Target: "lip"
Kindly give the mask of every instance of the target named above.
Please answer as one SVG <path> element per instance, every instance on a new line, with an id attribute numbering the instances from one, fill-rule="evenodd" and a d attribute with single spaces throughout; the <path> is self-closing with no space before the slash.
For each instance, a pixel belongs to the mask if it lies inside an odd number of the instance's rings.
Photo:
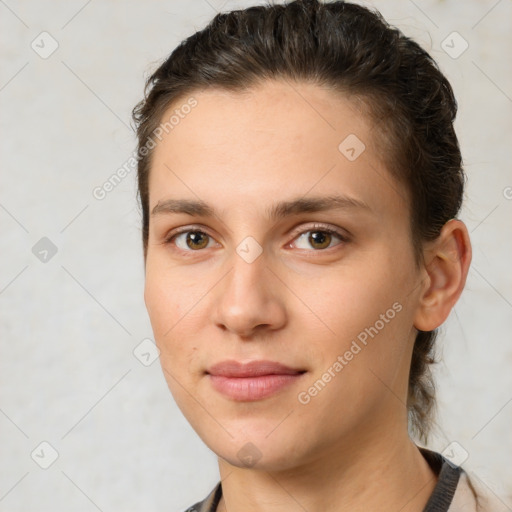
<path id="1" fill-rule="evenodd" d="M 233 360 L 227 360 L 214 365 L 206 371 L 213 388 L 220 393 L 236 401 L 254 401 L 263 399 L 271 396 L 300 379 L 306 370 L 292 368 L 277 362 L 262 360 L 243 363 Z"/>

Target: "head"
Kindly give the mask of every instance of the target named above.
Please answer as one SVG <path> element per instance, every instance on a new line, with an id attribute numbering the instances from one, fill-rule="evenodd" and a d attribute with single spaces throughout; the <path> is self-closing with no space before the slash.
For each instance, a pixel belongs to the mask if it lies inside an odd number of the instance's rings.
<path id="1" fill-rule="evenodd" d="M 462 291 L 470 260 L 470 245 L 464 225 L 456 219 L 462 200 L 464 180 L 461 155 L 453 124 L 457 107 L 452 88 L 430 56 L 419 45 L 386 23 L 378 13 L 347 2 L 318 3 L 298 0 L 285 5 L 261 6 L 217 15 L 207 27 L 183 41 L 147 81 L 145 97 L 134 109 L 139 145 L 138 179 L 146 276 L 145 299 L 167 381 L 180 408 L 201 437 L 217 453 L 236 464 L 236 453 L 250 441 L 262 454 L 275 453 L 267 467 L 281 467 L 293 452 L 300 461 L 344 439 L 371 438 L 371 419 L 406 422 L 417 437 L 425 441 L 433 418 L 434 388 L 430 369 L 437 329 L 446 318 Z M 215 391 L 209 379 L 212 365 L 226 359 L 278 361 L 300 372 L 292 384 L 266 399 L 248 401 L 232 400 Z M 298 429 L 317 432 L 316 439 L 297 448 Z M 291 420 L 280 423 L 289 411 Z"/>

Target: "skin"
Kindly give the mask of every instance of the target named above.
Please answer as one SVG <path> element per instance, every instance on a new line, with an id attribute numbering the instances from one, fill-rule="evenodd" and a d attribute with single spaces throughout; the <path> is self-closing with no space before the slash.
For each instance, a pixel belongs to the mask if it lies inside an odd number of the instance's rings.
<path id="1" fill-rule="evenodd" d="M 416 265 L 410 233 L 410 207 L 406 188 L 389 174 L 381 160 L 372 126 L 349 99 L 314 84 L 268 81 L 242 94 L 218 90 L 196 92 L 197 105 L 154 149 L 149 185 L 150 211 L 168 199 L 200 199 L 213 207 L 216 213 L 211 218 L 165 211 L 151 215 L 146 263 L 145 299 L 166 380 L 179 407 L 196 432 L 217 455 L 224 496 L 217 510 L 233 512 L 282 511 L 421 511 L 438 480 L 407 433 L 407 383 L 413 344 L 417 330 L 433 330 L 445 320 L 463 289 L 471 257 L 470 239 L 462 221 L 448 221 L 437 241 L 425 245 L 425 264 Z M 212 364 L 228 359 L 247 361 L 267 359 L 307 371 L 294 383 L 268 398 L 250 402 L 235 401 L 215 391 L 206 372 Z M 299 403 L 298 394 L 309 389 L 351 345 L 359 334 L 378 320 L 397 302 L 402 308 L 307 404 Z M 266 211 L 277 201 L 334 195 L 347 196 L 368 205 L 297 214 L 270 220 Z M 355 134 L 367 148 L 352 162 L 337 147 L 350 134 Z M 249 235 L 256 240 L 263 252 L 250 264 L 235 251 Z M 310 238 L 317 223 L 339 230 L 346 240 L 334 235 L 320 247 Z M 209 235 L 194 244 L 184 234 L 169 241 L 177 227 L 189 227 Z M 241 457 L 249 451 L 254 456 L 250 466 Z"/>

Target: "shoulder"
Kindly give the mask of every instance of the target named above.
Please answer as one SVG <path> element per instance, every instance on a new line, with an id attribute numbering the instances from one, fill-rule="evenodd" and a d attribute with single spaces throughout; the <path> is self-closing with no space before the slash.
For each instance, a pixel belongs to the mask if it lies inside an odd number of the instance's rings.
<path id="1" fill-rule="evenodd" d="M 216 512 L 218 504 L 222 495 L 222 491 L 221 482 L 218 482 L 217 484 L 204 500 L 198 502 L 185 510 L 184 512 Z"/>
<path id="2" fill-rule="evenodd" d="M 451 505 L 447 512 L 505 512 L 510 510 L 498 497 L 493 494 L 491 490 L 486 487 L 476 476 L 468 474 L 466 471 L 462 471 Z"/>
<path id="3" fill-rule="evenodd" d="M 504 503 L 500 501 L 484 483 L 475 475 L 470 474 L 460 467 L 451 462 L 441 454 L 424 448 L 419 449 L 438 476 L 438 482 L 423 512 L 505 512 L 510 510 Z"/>

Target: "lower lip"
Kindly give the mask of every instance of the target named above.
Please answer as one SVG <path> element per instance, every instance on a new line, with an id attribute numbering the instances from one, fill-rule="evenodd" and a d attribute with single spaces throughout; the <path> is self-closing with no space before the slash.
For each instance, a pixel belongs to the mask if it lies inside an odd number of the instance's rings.
<path id="1" fill-rule="evenodd" d="M 209 375 L 213 387 L 222 394 L 234 400 L 241 401 L 251 401 L 260 400 L 269 397 L 298 380 L 303 374 L 274 374 L 254 377 L 228 377 L 216 375 Z"/>

